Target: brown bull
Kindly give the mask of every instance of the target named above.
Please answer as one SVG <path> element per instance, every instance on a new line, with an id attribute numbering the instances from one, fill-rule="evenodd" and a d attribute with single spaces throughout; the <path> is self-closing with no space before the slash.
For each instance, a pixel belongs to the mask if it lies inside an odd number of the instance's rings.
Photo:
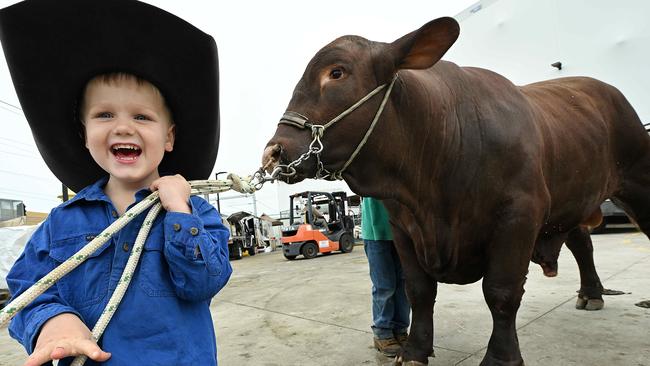
<path id="1" fill-rule="evenodd" d="M 631 105 L 617 89 L 594 79 L 578 77 L 557 79 L 518 87 L 495 72 L 438 61 L 459 36 L 459 26 L 452 18 L 439 18 L 391 43 L 373 42 L 357 36 L 343 36 L 321 49 L 312 59 L 296 87 L 284 117 L 264 153 L 263 164 L 290 183 L 313 177 L 343 178 L 355 193 L 382 199 L 390 213 L 396 247 L 405 270 L 407 293 L 414 309 L 410 335 L 401 357 L 410 364 L 426 364 L 433 345 L 433 309 L 438 283 L 468 284 L 482 279 L 483 294 L 493 318 L 493 330 L 482 365 L 522 365 L 515 324 L 530 259 L 548 267 L 552 266 L 564 241 L 577 259 L 582 279 L 578 306 L 596 309 L 602 307 L 601 285 L 593 263 L 591 240 L 585 227 L 599 220 L 599 204 L 609 196 L 649 235 L 650 231 L 650 140 Z M 554 275 L 553 268 L 544 268 L 548 275 Z"/>

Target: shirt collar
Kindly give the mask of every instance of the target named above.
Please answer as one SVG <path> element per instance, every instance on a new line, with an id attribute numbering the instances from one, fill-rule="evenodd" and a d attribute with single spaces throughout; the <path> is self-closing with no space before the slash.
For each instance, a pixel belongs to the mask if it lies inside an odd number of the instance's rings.
<path id="1" fill-rule="evenodd" d="M 104 192 L 103 188 L 106 184 L 108 180 L 108 176 L 104 176 L 94 183 L 84 188 L 80 191 L 76 193 L 74 197 L 67 201 L 62 204 L 61 207 L 65 207 L 74 204 L 80 200 L 91 201 L 105 201 L 110 202 L 110 201 Z"/>
<path id="2" fill-rule="evenodd" d="M 63 207 L 73 204 L 81 200 L 90 201 L 104 201 L 110 203 L 111 201 L 105 193 L 103 189 L 107 183 L 109 178 L 110 177 L 106 176 L 100 179 L 96 182 L 91 185 L 85 187 L 72 198 L 61 205 Z M 135 197 L 137 203 L 152 193 L 149 189 L 143 188 L 136 192 Z"/>

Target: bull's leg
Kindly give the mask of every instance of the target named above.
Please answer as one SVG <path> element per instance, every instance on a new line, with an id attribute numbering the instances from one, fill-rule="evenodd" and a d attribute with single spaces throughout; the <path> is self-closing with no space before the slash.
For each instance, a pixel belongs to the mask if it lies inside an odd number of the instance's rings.
<path id="1" fill-rule="evenodd" d="M 417 364 L 416 362 L 408 363 L 406 361 L 415 361 L 427 365 L 429 355 L 433 354 L 433 310 L 437 289 L 437 284 L 421 267 L 412 242 L 402 231 L 393 226 L 394 240 L 403 270 L 405 281 L 405 288 L 412 310 L 412 316 L 410 330 L 407 343 L 398 358 L 406 364 Z"/>
<path id="2" fill-rule="evenodd" d="M 628 216 L 632 218 L 648 238 L 650 238 L 650 151 L 648 151 L 643 158 L 638 161 L 630 168 L 625 171 L 620 187 L 611 198 L 614 202 L 625 211 Z"/>
<path id="3" fill-rule="evenodd" d="M 611 198 L 615 203 L 624 210 L 629 217 L 636 223 L 641 231 L 650 239 L 650 179 L 648 182 L 649 186 L 642 186 L 635 184 L 630 184 L 628 187 L 632 189 Z"/>
<path id="4" fill-rule="evenodd" d="M 623 183 L 620 191 L 615 193 L 611 198 L 617 205 L 623 209 L 626 213 L 637 225 L 642 232 L 650 239 L 650 157 L 649 157 L 628 172 Z"/>
<path id="5" fill-rule="evenodd" d="M 602 293 L 603 288 L 596 270 L 593 257 L 593 248 L 591 239 L 587 229 L 583 227 L 579 226 L 569 232 L 566 242 L 567 247 L 570 249 L 579 267 L 581 282 L 581 286 L 576 304 L 576 309 L 595 310 L 599 310 L 603 308 L 604 304 Z"/>
<path id="6" fill-rule="evenodd" d="M 486 249 L 487 261 L 487 266 L 482 285 L 484 296 L 493 318 L 493 329 L 486 353 L 480 365 L 485 366 L 520 366 L 524 364 L 520 352 L 515 322 L 517 313 L 523 294 L 527 271 L 538 228 L 528 213 L 519 212 L 512 213 L 502 220 L 501 226 L 495 231 L 493 238 Z"/>

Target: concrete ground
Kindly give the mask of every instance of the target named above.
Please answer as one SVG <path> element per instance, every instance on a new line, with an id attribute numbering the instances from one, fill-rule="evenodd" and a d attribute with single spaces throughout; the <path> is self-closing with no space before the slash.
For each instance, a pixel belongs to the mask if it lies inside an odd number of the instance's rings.
<path id="1" fill-rule="evenodd" d="M 232 262 L 235 271 L 228 285 L 213 301 L 212 306 L 217 334 L 220 365 L 257 365 L 264 366 L 287 365 L 390 365 L 392 361 L 378 354 L 372 347 L 370 303 L 371 299 L 367 263 L 362 246 L 356 246 L 351 254 L 335 254 L 310 260 L 286 261 L 280 252 L 261 254 Z M 531 264 L 524 298 L 518 315 L 517 326 L 522 353 L 527 366 L 548 365 L 601 365 L 650 366 L 650 310 L 633 305 L 642 300 L 650 300 L 650 241 L 639 232 L 618 230 L 593 237 L 597 267 L 605 288 L 625 291 L 624 295 L 605 297 L 605 309 L 594 312 L 574 310 L 575 292 L 579 286 L 577 267 L 567 248 L 562 251 L 558 278 L 545 278 L 539 266 Z M 429 358 L 429 365 L 478 365 L 484 354 L 491 330 L 491 318 L 478 282 L 469 286 L 440 285 L 435 312 L 435 358 Z M 8 338 L 6 329 L 0 329 L 0 366 L 20 365 L 25 356 L 21 347 Z"/>

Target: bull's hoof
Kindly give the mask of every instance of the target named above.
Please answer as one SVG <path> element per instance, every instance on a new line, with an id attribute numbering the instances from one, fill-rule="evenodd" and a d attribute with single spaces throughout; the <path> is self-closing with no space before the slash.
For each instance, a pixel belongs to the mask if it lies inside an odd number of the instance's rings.
<path id="1" fill-rule="evenodd" d="M 402 356 L 398 355 L 395 359 L 394 365 L 397 366 L 424 366 L 428 365 L 428 363 L 424 363 L 417 361 L 413 360 L 407 361 L 403 361 Z"/>
<path id="2" fill-rule="evenodd" d="M 490 354 L 491 353 L 486 353 L 483 359 L 480 364 L 480 366 L 524 366 L 524 362 L 522 358 L 520 356 L 518 360 L 505 361 L 497 359 Z"/>
<path id="3" fill-rule="evenodd" d="M 604 301 L 601 299 L 592 299 L 582 296 L 578 296 L 575 307 L 580 310 L 586 310 L 590 311 L 601 310 L 604 306 Z"/>

